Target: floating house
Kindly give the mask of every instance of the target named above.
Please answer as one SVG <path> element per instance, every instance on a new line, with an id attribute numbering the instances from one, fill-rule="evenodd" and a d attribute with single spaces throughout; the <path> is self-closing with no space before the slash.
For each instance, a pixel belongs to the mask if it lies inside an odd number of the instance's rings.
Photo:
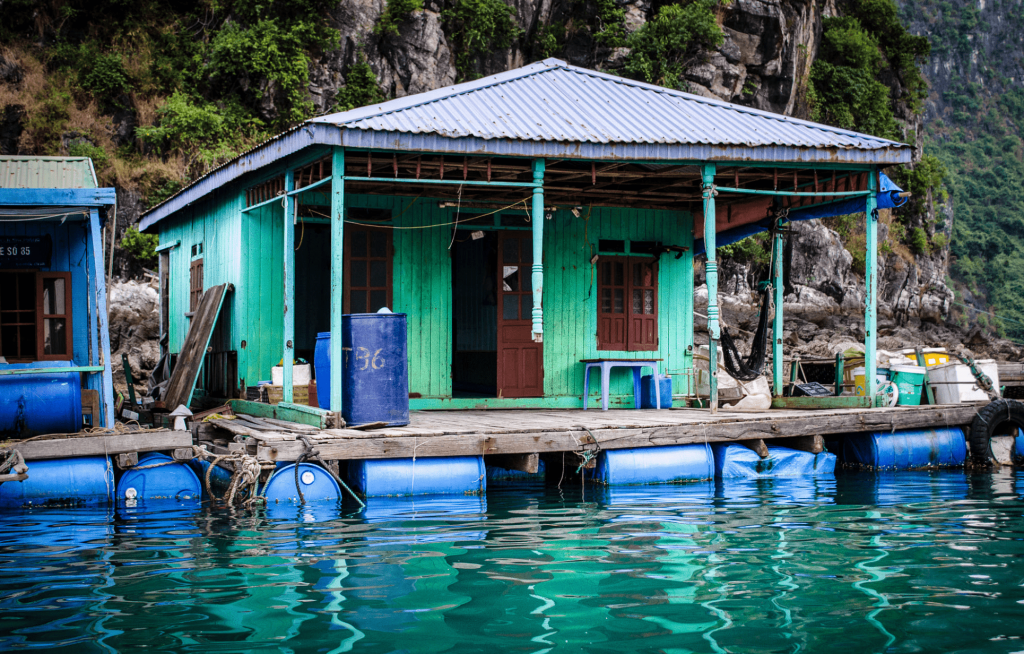
<path id="1" fill-rule="evenodd" d="M 101 229 L 116 200 L 114 188 L 99 188 L 90 158 L 1 156 L 0 161 L 0 439 L 77 431 L 86 423 L 94 427 L 112 427 L 114 418 L 106 290 Z"/>
<path id="2" fill-rule="evenodd" d="M 284 360 L 284 399 L 293 400 L 292 358 L 311 359 L 318 333 L 331 332 L 330 408 L 339 411 L 342 403 L 342 315 L 388 309 L 408 315 L 409 389 L 411 409 L 520 408 L 582 408 L 587 361 L 649 361 L 672 380 L 676 396 L 694 391 L 694 320 L 694 256 L 704 254 L 709 297 L 707 321 L 712 339 L 720 338 L 716 247 L 759 231 L 773 230 L 776 251 L 783 245 L 778 228 L 790 220 L 856 212 L 865 214 L 867 239 L 866 380 L 874 385 L 877 234 L 877 206 L 895 199 L 881 168 L 912 161 L 908 145 L 629 80 L 549 59 L 495 76 L 307 121 L 208 173 L 145 214 L 140 228 L 160 236 L 162 326 L 172 353 L 180 350 L 204 289 L 231 284 L 208 350 L 230 363 L 224 397 L 238 397 Z M 633 406 L 631 371 L 613 369 L 609 390 L 611 406 Z M 772 271 L 775 334 L 782 330 L 782 265 Z M 773 339 L 775 393 L 782 391 L 782 340 Z M 711 373 L 719 366 L 714 346 L 709 351 Z M 712 408 L 718 394 L 711 374 Z"/>

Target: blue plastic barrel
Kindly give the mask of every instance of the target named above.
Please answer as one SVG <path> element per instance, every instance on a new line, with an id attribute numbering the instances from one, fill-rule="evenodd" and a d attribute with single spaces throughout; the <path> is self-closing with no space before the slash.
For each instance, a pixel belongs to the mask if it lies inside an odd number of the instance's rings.
<path id="1" fill-rule="evenodd" d="M 140 456 L 138 466 L 128 470 L 123 474 L 117 485 L 117 497 L 118 501 L 131 500 L 142 500 L 146 501 L 161 500 L 196 501 L 201 499 L 202 487 L 199 479 L 193 470 L 185 463 L 174 463 L 172 457 L 160 453 L 152 452 Z M 143 468 L 155 464 L 166 464 L 151 468 Z"/>
<path id="2" fill-rule="evenodd" d="M 73 433 L 80 429 L 82 422 L 81 389 L 80 374 L 76 372 L 62 372 L 56 371 L 33 374 L 0 376 L 0 438 L 23 438 L 40 434 Z M 72 361 L 46 361 L 21 364 L 0 364 L 0 370 L 35 368 L 59 368 L 73 366 Z"/>
<path id="3" fill-rule="evenodd" d="M 387 496 L 484 493 L 487 474 L 483 456 L 462 456 L 458 457 L 441 457 L 359 460 L 348 461 L 347 474 L 349 482 L 359 491 L 368 497 Z"/>
<path id="4" fill-rule="evenodd" d="M 408 425 L 409 421 L 408 361 L 407 348 L 407 323 L 405 314 L 385 313 L 381 314 L 351 314 L 343 316 L 342 340 L 344 353 L 342 415 L 349 425 L 383 422 L 392 426 Z M 316 371 L 318 404 L 323 408 L 329 408 L 330 396 L 330 333 L 319 333 L 313 360 Z"/>
<path id="5" fill-rule="evenodd" d="M 298 482 L 305 502 L 329 501 L 338 501 L 341 497 L 341 488 L 330 474 L 321 467 L 303 462 L 299 465 L 298 476 Z M 265 491 L 261 491 L 266 497 L 268 503 L 287 502 L 299 502 L 299 495 L 296 489 L 296 483 L 295 464 L 290 464 L 276 470 L 265 487 Z"/>
<path id="6" fill-rule="evenodd" d="M 959 466 L 964 465 L 967 456 L 966 439 L 960 428 L 944 428 L 909 430 L 899 430 L 895 432 L 879 432 L 848 435 L 842 441 L 842 460 L 847 463 L 854 463 L 878 469 L 908 470 L 917 468 Z"/>
<path id="7" fill-rule="evenodd" d="M 817 454 L 779 446 L 768 446 L 769 457 L 763 460 L 756 452 L 741 444 L 719 444 L 713 444 L 716 478 L 769 478 L 829 475 L 835 472 L 836 455 L 825 452 Z"/>
<path id="8" fill-rule="evenodd" d="M 608 485 L 633 484 L 647 484 L 691 481 L 711 479 L 715 470 L 710 449 L 702 444 L 609 450 L 601 450 L 593 476 L 594 480 Z"/>
<path id="9" fill-rule="evenodd" d="M 43 506 L 77 506 L 110 503 L 114 489 L 113 469 L 107 456 L 28 461 L 28 479 L 21 482 L 6 482 L 0 485 L 0 507 Z"/>

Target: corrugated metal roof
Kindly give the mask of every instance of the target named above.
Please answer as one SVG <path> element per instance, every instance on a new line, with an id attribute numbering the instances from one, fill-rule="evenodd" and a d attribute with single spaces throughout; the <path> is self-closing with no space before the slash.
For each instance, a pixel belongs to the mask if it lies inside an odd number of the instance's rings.
<path id="1" fill-rule="evenodd" d="M 596 144 L 739 146 L 746 148 L 786 147 L 872 150 L 910 150 L 908 146 L 884 139 L 762 111 L 572 66 L 554 58 L 479 80 L 315 119 L 350 130 L 426 135 L 447 139 L 471 139 Z"/>
<path id="2" fill-rule="evenodd" d="M 315 145 L 441 153 L 658 162 L 765 162 L 818 164 L 887 165 L 911 162 L 912 150 L 908 145 L 575 67 L 554 58 L 486 78 L 306 121 L 216 168 L 144 214 L 140 225 L 143 230 L 243 175 Z"/>
<path id="3" fill-rule="evenodd" d="M 0 156 L 0 188 L 97 188 L 98 186 L 91 160 L 85 157 L 8 156 Z"/>

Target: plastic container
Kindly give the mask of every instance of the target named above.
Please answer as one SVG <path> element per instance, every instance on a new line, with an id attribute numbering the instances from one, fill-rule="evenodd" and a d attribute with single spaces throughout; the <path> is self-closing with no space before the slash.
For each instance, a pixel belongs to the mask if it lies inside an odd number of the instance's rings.
<path id="1" fill-rule="evenodd" d="M 896 365 L 892 367 L 892 380 L 896 385 L 899 391 L 897 404 L 904 406 L 920 406 L 922 388 L 926 373 L 926 367 L 920 366 L 910 366 Z"/>
<path id="2" fill-rule="evenodd" d="M 945 348 L 923 348 L 922 355 L 925 361 L 925 366 L 930 367 L 944 364 L 949 362 L 949 355 Z M 901 354 L 915 361 L 917 360 L 915 348 L 908 348 L 900 351 Z"/>
<path id="3" fill-rule="evenodd" d="M 866 396 L 865 381 L 865 367 L 856 367 L 853 371 L 853 375 L 855 387 L 855 396 Z M 882 383 L 889 380 L 891 372 L 889 368 L 881 367 L 876 369 L 876 388 Z"/>
<path id="4" fill-rule="evenodd" d="M 54 368 L 54 372 L 19 375 L 0 376 L 0 440 L 8 438 L 24 438 L 40 434 L 71 433 L 78 432 L 82 424 L 81 386 L 80 374 L 76 372 L 59 372 L 59 368 L 73 366 L 72 361 L 46 361 L 21 364 L 0 364 L 0 370 L 35 368 Z"/>
<path id="5" fill-rule="evenodd" d="M 298 479 L 304 502 L 337 501 L 341 499 L 341 488 L 331 475 L 326 470 L 316 465 L 303 463 L 299 464 Z M 283 502 L 299 502 L 299 497 L 296 487 L 295 463 L 278 468 L 266 484 L 265 490 L 260 492 L 266 496 L 268 504 Z"/>
<path id="6" fill-rule="evenodd" d="M 349 425 L 383 422 L 392 426 L 400 426 L 409 424 L 409 409 L 407 331 L 406 315 L 393 313 L 343 315 L 342 337 L 345 359 L 342 374 L 342 416 Z M 330 333 L 318 333 L 314 358 L 316 376 L 319 381 L 318 400 L 321 408 L 330 408 Z"/>
<path id="7" fill-rule="evenodd" d="M 847 463 L 855 463 L 878 469 L 905 470 L 927 467 L 962 466 L 966 460 L 967 450 L 965 437 L 960 428 L 944 428 L 913 430 L 901 430 L 894 432 L 879 432 L 849 435 L 842 439 L 842 460 Z"/>
<path id="8" fill-rule="evenodd" d="M 302 364 L 300 365 L 293 365 L 293 386 L 307 386 L 311 380 L 311 368 L 310 364 Z M 284 370 L 283 366 L 276 366 L 271 369 L 272 376 L 271 383 L 275 386 L 283 386 L 284 382 Z"/>
<path id="9" fill-rule="evenodd" d="M 628 449 L 602 450 L 599 455 L 598 461 L 593 473 L 593 479 L 600 483 L 611 485 L 649 484 L 705 480 L 713 478 L 714 465 L 710 448 L 703 444 Z"/>
<path id="10" fill-rule="evenodd" d="M 659 397 L 655 398 L 655 386 L 652 375 L 646 375 L 641 378 L 641 408 L 646 409 L 654 409 L 658 407 L 657 399 L 660 399 L 660 407 L 664 410 L 672 407 L 672 381 L 671 376 L 659 376 L 657 387 Z"/>
<path id="11" fill-rule="evenodd" d="M 202 487 L 199 478 L 189 465 L 182 463 L 174 463 L 172 458 L 164 454 L 152 452 L 141 455 L 137 466 L 125 471 L 117 485 L 117 500 L 122 501 L 151 501 L 158 500 L 199 501 L 202 495 Z M 139 469 L 139 467 L 153 465 L 158 463 L 166 463 L 158 467 Z"/>
<path id="12" fill-rule="evenodd" d="M 779 446 L 768 446 L 769 457 L 763 460 L 755 451 L 741 444 L 713 444 L 714 454 L 715 474 L 716 478 L 762 478 L 795 477 L 826 475 L 834 473 L 836 462 L 836 455 L 826 452 L 816 454 Z"/>
<path id="13" fill-rule="evenodd" d="M 6 482 L 0 485 L 0 507 L 43 506 L 73 506 L 105 504 L 110 502 L 114 489 L 113 468 L 108 458 L 100 456 L 60 459 L 27 461 L 29 478 L 21 482 Z"/>
<path id="14" fill-rule="evenodd" d="M 482 456 L 442 457 L 358 460 L 349 461 L 346 478 L 354 488 L 368 497 L 443 494 L 468 494 L 483 493 L 486 489 L 487 472 Z"/>
<path id="15" fill-rule="evenodd" d="M 927 367 L 927 379 L 932 384 L 937 404 L 956 404 L 964 402 L 988 401 L 988 394 L 977 386 L 976 381 L 969 367 L 961 363 L 954 362 Z M 977 360 L 976 364 L 979 370 L 991 378 L 995 387 L 999 388 L 998 365 L 992 360 Z"/>

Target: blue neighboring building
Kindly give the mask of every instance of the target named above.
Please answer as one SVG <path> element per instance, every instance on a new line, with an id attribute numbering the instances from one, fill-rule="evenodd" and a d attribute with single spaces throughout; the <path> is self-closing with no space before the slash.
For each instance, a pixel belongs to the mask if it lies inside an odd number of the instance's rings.
<path id="1" fill-rule="evenodd" d="M 79 430 L 82 425 L 82 390 L 99 391 L 99 415 L 93 417 L 93 426 L 112 427 L 114 414 L 102 232 L 108 213 L 115 208 L 116 196 L 114 188 L 99 188 L 91 160 L 83 157 L 39 157 L 0 156 L 0 439 Z"/>

